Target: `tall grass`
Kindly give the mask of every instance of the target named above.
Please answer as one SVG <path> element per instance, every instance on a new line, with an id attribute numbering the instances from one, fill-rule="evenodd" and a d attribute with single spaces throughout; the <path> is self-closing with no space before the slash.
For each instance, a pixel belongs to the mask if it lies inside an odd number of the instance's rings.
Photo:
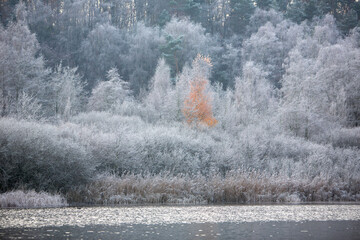
<path id="1" fill-rule="evenodd" d="M 0 195 L 0 207 L 3 208 L 15 207 L 20 208 L 28 208 L 51 207 L 62 207 L 68 205 L 66 199 L 62 196 L 55 194 L 51 194 L 43 192 L 38 193 L 32 190 L 29 191 L 17 190 L 15 191 L 7 192 Z"/>
<path id="2" fill-rule="evenodd" d="M 69 192 L 67 196 L 70 202 L 77 202 L 93 204 L 125 204 L 168 203 L 193 204 L 218 203 L 249 203 L 272 202 L 297 202 L 320 201 L 360 201 L 360 178 L 350 184 L 343 184 L 319 177 L 312 180 L 308 179 L 292 179 L 287 177 L 277 176 L 268 176 L 258 173 L 232 172 L 223 177 L 217 174 L 207 178 L 200 175 L 195 177 L 191 177 L 184 175 L 173 176 L 169 175 L 159 175 L 153 176 L 149 174 L 144 176 L 138 175 L 126 175 L 122 177 L 118 177 L 113 175 L 101 175 L 88 185 L 76 188 Z"/>

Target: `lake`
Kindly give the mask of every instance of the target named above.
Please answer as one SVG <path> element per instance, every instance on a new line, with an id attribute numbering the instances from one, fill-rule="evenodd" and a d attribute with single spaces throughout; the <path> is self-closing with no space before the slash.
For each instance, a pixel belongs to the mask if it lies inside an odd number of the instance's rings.
<path id="1" fill-rule="evenodd" d="M 327 205 L 319 204 L 300 204 L 298 205 L 239 205 L 205 206 L 142 206 L 120 207 L 75 207 L 31 209 L 0 209 L 0 239 L 272 239 L 360 239 L 360 204 L 331 204 Z"/>

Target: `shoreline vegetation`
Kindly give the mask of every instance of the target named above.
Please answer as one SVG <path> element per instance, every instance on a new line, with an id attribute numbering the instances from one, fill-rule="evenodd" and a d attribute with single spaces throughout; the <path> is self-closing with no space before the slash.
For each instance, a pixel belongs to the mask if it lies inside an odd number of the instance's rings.
<path id="1" fill-rule="evenodd" d="M 95 204 L 99 205 L 154 204 L 216 204 L 239 203 L 286 203 L 344 201 L 360 201 L 360 181 L 354 182 L 349 185 L 332 182 L 327 179 L 316 178 L 310 181 L 302 179 L 297 180 L 286 177 L 281 177 L 265 176 L 255 173 L 247 173 L 233 172 L 224 177 L 217 175 L 208 178 L 201 176 L 192 177 L 184 176 L 155 176 L 147 175 L 143 176 L 137 175 L 128 175 L 121 177 L 117 177 L 113 175 L 103 175 L 99 177 L 91 183 L 68 192 L 67 197 L 69 202 Z"/>
<path id="2" fill-rule="evenodd" d="M 69 204 L 111 205 L 148 204 L 200 204 L 316 202 L 360 201 L 360 151 L 354 145 L 358 130 L 354 128 L 346 134 L 347 130 L 336 129 L 329 133 L 330 143 L 318 143 L 276 132 L 265 126 L 255 128 L 251 125 L 239 131 L 238 136 L 229 139 L 229 135 L 219 133 L 219 126 L 212 128 L 190 128 L 184 124 L 165 125 L 148 123 L 139 118 L 104 112 L 81 113 L 65 122 L 54 123 L 8 118 L 0 118 L 1 207 L 38 207 L 59 206 Z M 27 192 L 13 191 L 17 189 L 36 190 Z M 46 192 L 59 194 L 46 196 Z"/>
<path id="3" fill-rule="evenodd" d="M 217 175 L 207 178 L 203 176 L 190 177 L 182 175 L 178 176 L 162 175 L 127 175 L 120 177 L 109 174 L 98 176 L 88 184 L 76 187 L 68 191 L 64 196 L 60 194 L 51 194 L 43 192 L 38 193 L 33 190 L 17 190 L 0 194 L 0 208 L 33 208 L 79 206 L 120 206 L 150 204 L 180 204 L 184 205 L 223 204 L 290 203 L 303 203 L 320 202 L 325 203 L 348 202 L 360 202 L 360 181 L 355 181 L 350 184 L 340 184 L 327 179 L 316 178 L 310 181 L 305 179 L 297 180 L 286 177 L 265 176 L 255 173 L 233 172 L 224 177 Z"/>
<path id="4" fill-rule="evenodd" d="M 18 197 L 26 199 L 29 195 L 20 194 L 6 195 L 15 189 L 33 189 L 39 192 L 60 193 L 70 203 L 110 205 L 116 204 L 179 203 L 189 204 L 238 203 L 333 201 L 360 201 L 359 152 L 357 147 L 347 146 L 346 134 L 340 134 L 338 139 L 333 131 L 332 144 L 321 144 L 279 134 L 268 129 L 255 130 L 251 127 L 245 128 L 232 144 L 226 141 L 226 135 L 218 135 L 219 128 L 200 129 L 188 127 L 182 124 L 170 126 L 146 123 L 139 118 L 129 117 L 103 112 L 91 112 L 79 115 L 64 123 L 54 124 L 8 118 L 0 118 L 0 164 L 2 173 L 1 182 L 3 206 L 18 206 L 22 207 L 43 206 L 53 206 L 51 201 L 37 205 L 12 203 L 9 197 L 13 197 L 16 203 Z M 43 194 L 38 196 L 42 199 L 46 199 Z M 60 201 L 55 197 L 55 205 Z M 357 131 L 351 131 L 353 136 Z M 232 153 L 237 150 L 237 154 Z"/>

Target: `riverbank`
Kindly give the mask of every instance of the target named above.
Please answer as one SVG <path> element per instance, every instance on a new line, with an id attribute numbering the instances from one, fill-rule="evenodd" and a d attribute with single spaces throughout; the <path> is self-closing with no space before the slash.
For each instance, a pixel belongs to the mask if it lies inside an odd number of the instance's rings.
<path id="1" fill-rule="evenodd" d="M 216 175 L 207 178 L 202 176 L 192 177 L 182 175 L 178 176 L 159 175 L 155 176 L 147 175 L 126 175 L 122 177 L 118 177 L 113 175 L 101 175 L 91 182 L 90 184 L 74 188 L 67 193 L 67 198 L 70 203 L 81 203 L 107 205 L 140 204 L 162 204 L 166 203 L 185 204 L 252 203 L 287 202 L 313 202 L 346 201 L 360 201 L 360 180 L 345 184 L 345 183 L 336 182 L 323 178 L 316 178 L 311 180 L 301 179 L 295 179 L 279 176 L 267 176 L 255 173 L 246 173 L 234 172 L 223 177 Z"/>
<path id="2" fill-rule="evenodd" d="M 41 192 L 18 190 L 0 194 L 0 204 L 1 208 L 12 207 L 28 208 L 37 207 L 58 207 L 70 205 L 116 205 L 149 204 L 217 204 L 240 203 L 290 203 L 313 202 L 360 202 L 360 180 L 347 183 L 336 182 L 328 179 L 319 177 L 311 180 L 290 178 L 281 176 L 268 176 L 256 173 L 250 173 L 232 172 L 225 176 L 214 175 L 210 177 L 198 176 L 193 177 L 182 175 L 175 176 L 167 175 L 125 175 L 121 177 L 109 174 L 96 176 L 89 184 L 75 187 L 64 193 L 64 195 Z"/>
<path id="3" fill-rule="evenodd" d="M 245 173 L 233 172 L 224 177 L 217 175 L 207 178 L 202 176 L 192 177 L 181 175 L 177 176 L 163 175 L 125 175 L 121 177 L 113 175 L 100 175 L 88 184 L 72 188 L 62 196 L 58 194 L 51 194 L 43 192 L 27 191 L 18 190 L 0 194 L 0 204 L 1 208 L 12 207 L 28 208 L 37 207 L 58 207 L 70 205 L 118 205 L 141 204 L 216 204 L 239 203 L 289 203 L 312 202 L 348 202 L 360 201 L 360 180 L 345 184 L 320 178 L 316 178 L 312 180 L 300 179 L 294 179 L 278 176 L 266 176 L 254 173 Z"/>

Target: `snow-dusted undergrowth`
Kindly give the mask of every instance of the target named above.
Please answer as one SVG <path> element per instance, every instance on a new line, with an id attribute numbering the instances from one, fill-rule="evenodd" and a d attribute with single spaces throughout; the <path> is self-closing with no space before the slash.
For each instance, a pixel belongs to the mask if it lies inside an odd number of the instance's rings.
<path id="1" fill-rule="evenodd" d="M 186 203 L 251 202 L 304 201 L 358 201 L 360 192 L 360 150 L 356 147 L 336 146 L 308 141 L 304 139 L 272 131 L 260 126 L 249 126 L 239 130 L 237 134 L 230 135 L 218 127 L 200 130 L 188 127 L 180 123 L 168 125 L 150 124 L 135 116 L 129 117 L 103 112 L 90 112 L 76 117 L 64 124 L 42 124 L 35 122 L 5 118 L 0 119 L 0 147 L 1 185 L 3 193 L 22 186 L 39 191 L 61 191 L 67 194 L 69 202 L 83 202 L 107 204 L 128 203 L 141 203 L 182 202 Z M 355 132 L 351 132 L 351 138 L 358 138 Z M 103 176 L 112 171 L 116 176 Z M 346 137 L 346 132 L 340 136 Z"/>
<path id="2" fill-rule="evenodd" d="M 143 176 L 137 175 L 127 175 L 122 177 L 118 177 L 111 175 L 103 175 L 99 176 L 92 182 L 86 186 L 80 187 L 69 192 L 68 197 L 70 201 L 97 204 L 133 204 L 156 203 L 196 204 L 213 203 L 245 203 L 268 202 L 298 202 L 321 201 L 360 201 L 360 181 L 354 182 L 352 186 L 342 183 L 337 183 L 318 177 L 314 179 L 292 179 L 287 177 L 273 176 L 267 176 L 255 173 L 231 172 L 225 178 L 217 175 L 209 177 L 197 176 L 198 177 L 159 175 L 155 176 L 147 175 Z"/>
<path id="3" fill-rule="evenodd" d="M 3 208 L 15 207 L 20 208 L 28 208 L 51 207 L 59 207 L 68 206 L 67 202 L 65 198 L 57 194 L 51 194 L 43 192 L 38 193 L 32 190 L 28 191 L 17 190 L 15 191 L 7 192 L 0 195 L 0 207 Z"/>

